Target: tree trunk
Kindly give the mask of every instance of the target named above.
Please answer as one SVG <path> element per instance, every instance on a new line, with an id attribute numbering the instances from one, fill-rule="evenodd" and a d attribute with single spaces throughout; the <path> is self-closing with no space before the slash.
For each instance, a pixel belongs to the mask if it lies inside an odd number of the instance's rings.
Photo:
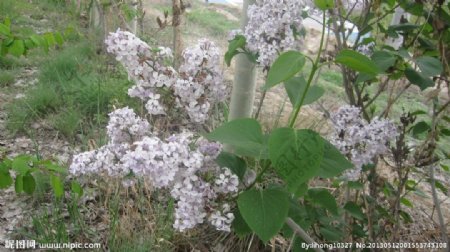
<path id="1" fill-rule="evenodd" d="M 395 10 L 395 13 L 391 21 L 391 24 L 389 25 L 396 25 L 400 24 L 401 17 L 405 14 L 405 12 L 401 7 L 397 7 Z M 388 38 L 386 42 L 386 44 L 391 46 L 396 49 L 398 49 L 401 45 L 403 42 L 403 36 L 401 35 L 400 34 L 398 38 Z"/>
<path id="2" fill-rule="evenodd" d="M 138 4 L 135 0 L 131 0 L 129 4 L 131 9 L 133 10 L 134 16 L 129 22 L 130 32 L 134 34 L 138 33 L 137 32 L 137 25 L 138 13 L 137 15 L 138 8 Z"/>
<path id="3" fill-rule="evenodd" d="M 230 121 L 234 119 L 241 118 L 248 118 L 252 116 L 255 93 L 256 84 L 255 79 L 255 75 L 256 65 L 248 59 L 246 55 L 240 54 L 236 56 L 235 65 L 235 70 L 234 81 L 231 96 L 229 117 L 228 120 Z M 243 5 L 243 13 L 241 21 L 241 29 L 244 30 L 248 22 L 247 12 L 248 6 L 255 3 L 255 0 L 244 0 Z"/>
<path id="4" fill-rule="evenodd" d="M 182 54 L 182 46 L 183 48 L 182 42 L 181 31 L 182 15 L 182 11 L 181 0 L 172 0 L 172 7 L 173 15 L 172 19 L 173 33 L 173 38 L 174 60 L 174 68 L 178 70 L 178 68 L 180 65 Z"/>

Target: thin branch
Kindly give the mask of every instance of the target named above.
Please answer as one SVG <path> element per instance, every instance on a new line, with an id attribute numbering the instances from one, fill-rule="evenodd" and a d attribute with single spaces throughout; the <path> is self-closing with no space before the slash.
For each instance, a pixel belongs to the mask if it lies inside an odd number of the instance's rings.
<path id="1" fill-rule="evenodd" d="M 313 240 L 301 227 L 290 218 L 288 217 L 285 222 L 295 233 L 307 243 L 310 244 L 319 244 Z M 314 251 L 319 252 L 325 252 L 320 248 L 312 248 Z"/>

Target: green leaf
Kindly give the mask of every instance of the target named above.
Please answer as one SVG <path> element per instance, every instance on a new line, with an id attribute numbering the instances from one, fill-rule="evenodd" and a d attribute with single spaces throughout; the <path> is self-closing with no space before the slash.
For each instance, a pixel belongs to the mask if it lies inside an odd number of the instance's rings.
<path id="1" fill-rule="evenodd" d="M 321 161 L 320 166 L 318 170 L 317 176 L 323 178 L 331 178 L 341 174 L 344 170 L 352 168 L 353 164 L 343 155 L 341 153 L 336 147 L 325 139 L 320 137 L 323 143 L 324 147 L 324 151 L 323 158 Z"/>
<path id="2" fill-rule="evenodd" d="M 303 197 L 307 192 L 308 191 L 308 187 L 307 183 L 303 183 L 305 184 L 300 185 L 294 195 L 297 198 Z"/>
<path id="3" fill-rule="evenodd" d="M 15 192 L 18 194 L 22 192 L 23 192 L 23 175 L 18 175 L 16 176 L 15 185 Z"/>
<path id="4" fill-rule="evenodd" d="M 345 204 L 344 208 L 350 215 L 359 220 L 364 220 L 364 215 L 363 211 L 362 211 L 360 206 L 355 203 L 350 201 Z"/>
<path id="5" fill-rule="evenodd" d="M 243 218 L 248 225 L 258 236 L 264 243 L 266 243 L 279 232 L 283 225 L 287 216 L 289 208 L 289 201 L 288 194 L 277 188 L 260 190 L 252 189 L 240 194 L 237 201 L 240 213 L 241 213 Z"/>
<path id="6" fill-rule="evenodd" d="M 56 198 L 60 198 L 64 193 L 64 188 L 60 178 L 58 176 L 52 175 L 50 177 L 51 181 L 50 182 Z"/>
<path id="7" fill-rule="evenodd" d="M 435 187 L 440 190 L 443 194 L 447 195 L 448 193 L 448 188 L 439 181 L 437 180 L 433 181 L 435 182 Z"/>
<path id="8" fill-rule="evenodd" d="M 399 213 L 402 218 L 405 222 L 406 223 L 412 223 L 413 221 L 413 220 L 410 215 L 406 212 L 402 210 L 400 210 Z"/>
<path id="9" fill-rule="evenodd" d="M 10 174 L 8 167 L 3 162 L 1 163 L 0 164 L 0 189 L 5 189 L 11 186 L 13 183 L 14 182 Z"/>
<path id="10" fill-rule="evenodd" d="M 360 190 L 363 189 L 363 184 L 361 182 L 355 181 L 348 181 L 347 184 L 348 187 L 352 189 Z"/>
<path id="11" fill-rule="evenodd" d="M 336 57 L 336 62 L 344 65 L 356 71 L 370 75 L 374 76 L 381 72 L 380 71 L 380 70 L 376 64 L 366 56 L 360 53 L 353 50 L 350 50 L 347 49 L 340 51 L 338 55 Z"/>
<path id="12" fill-rule="evenodd" d="M 437 59 L 429 56 L 422 56 L 418 58 L 417 57 L 416 62 L 421 71 L 421 72 L 424 76 L 429 77 L 438 75 L 442 73 L 443 69 L 441 62 Z"/>
<path id="13" fill-rule="evenodd" d="M 324 227 L 320 228 L 320 232 L 327 241 L 338 241 L 342 240 L 343 235 L 342 231 L 330 226 L 326 227 Z"/>
<path id="14" fill-rule="evenodd" d="M 390 30 L 397 31 L 408 32 L 412 31 L 420 27 L 421 26 L 409 23 L 403 23 L 405 24 L 392 25 L 387 28 Z"/>
<path id="15" fill-rule="evenodd" d="M 266 83 L 263 89 L 268 89 L 274 86 L 291 78 L 302 69 L 305 64 L 305 59 L 304 55 L 297 51 L 288 51 L 281 54 L 275 61 L 272 65 L 268 73 Z"/>
<path id="16" fill-rule="evenodd" d="M 334 0 L 314 0 L 314 3 L 319 9 L 324 11 L 325 10 L 334 8 Z"/>
<path id="17" fill-rule="evenodd" d="M 450 136 L 450 129 L 444 128 L 440 130 L 440 134 L 444 136 Z"/>
<path id="18" fill-rule="evenodd" d="M 284 83 L 285 88 L 292 105 L 294 105 L 294 106 L 300 102 L 302 96 L 305 91 L 307 85 L 305 79 L 302 77 L 295 77 L 288 80 Z M 322 88 L 318 86 L 311 86 L 308 91 L 306 95 L 302 105 L 305 105 L 310 104 L 314 102 L 320 98 L 325 92 L 326 91 Z"/>
<path id="19" fill-rule="evenodd" d="M 233 149 L 236 154 L 255 157 L 258 158 L 264 158 L 267 154 L 266 146 L 265 145 L 261 127 L 258 121 L 254 119 L 246 118 L 238 119 L 225 123 L 216 129 L 212 132 L 206 135 L 207 139 L 221 142 L 221 143 L 230 145 Z"/>
<path id="20" fill-rule="evenodd" d="M 419 86 L 421 90 L 425 90 L 426 88 L 434 86 L 434 81 L 429 78 L 421 73 L 420 73 L 416 71 L 410 67 L 408 67 L 407 69 L 406 67 L 405 74 L 406 78 L 413 84 Z"/>
<path id="21" fill-rule="evenodd" d="M 276 171 L 284 180 L 286 182 L 291 193 L 296 193 L 301 185 L 305 183 L 317 173 L 323 157 L 324 148 L 324 144 L 319 135 L 314 131 L 305 129 L 299 130 L 295 130 L 291 128 L 278 128 L 271 133 L 269 140 L 269 156 Z"/>
<path id="22" fill-rule="evenodd" d="M 337 212 L 338 209 L 337 204 L 335 199 L 329 191 L 325 189 L 319 188 L 313 188 L 308 190 L 308 195 L 311 201 L 325 208 L 331 212 L 332 214 L 337 215 L 338 211 Z"/>
<path id="23" fill-rule="evenodd" d="M 27 173 L 27 174 L 23 176 L 23 188 L 24 192 L 25 192 L 30 195 L 34 192 L 36 187 L 36 183 L 34 177 L 29 173 Z"/>
<path id="24" fill-rule="evenodd" d="M 407 198 L 403 197 L 400 199 L 400 202 L 404 205 L 408 207 L 413 208 L 413 205 Z"/>
<path id="25" fill-rule="evenodd" d="M 83 189 L 80 184 L 76 181 L 72 181 L 71 186 L 71 188 L 72 192 L 76 194 L 80 197 L 83 195 Z"/>
<path id="26" fill-rule="evenodd" d="M 4 24 L 0 23 L 0 34 L 2 34 L 6 36 L 10 36 L 11 35 L 10 30 L 10 28 Z"/>
<path id="27" fill-rule="evenodd" d="M 56 41 L 53 33 L 49 32 L 44 34 L 44 38 L 46 41 L 48 46 L 50 47 L 56 44 Z"/>
<path id="28" fill-rule="evenodd" d="M 245 221 L 242 216 L 238 208 L 236 208 L 233 212 L 235 218 L 234 219 L 231 225 L 232 228 L 237 235 L 242 238 L 243 237 L 252 233 L 252 231 L 251 229 Z"/>
<path id="29" fill-rule="evenodd" d="M 430 131 L 430 126 L 425 122 L 423 121 L 421 121 L 417 123 L 413 126 L 412 132 L 414 136 L 416 136 L 420 134 L 428 131 L 429 129 Z"/>
<path id="30" fill-rule="evenodd" d="M 12 45 L 8 48 L 8 52 L 13 55 L 17 57 L 19 57 L 24 54 L 25 50 L 24 41 L 22 40 L 17 40 L 17 39 L 13 41 Z"/>
<path id="31" fill-rule="evenodd" d="M 42 38 L 40 36 L 36 35 L 32 35 L 31 37 L 30 35 L 31 42 L 32 40 L 34 44 L 38 46 L 41 46 L 42 44 Z"/>
<path id="32" fill-rule="evenodd" d="M 244 48 L 246 43 L 246 41 L 245 37 L 241 35 L 237 35 L 235 38 L 229 41 L 228 50 L 225 54 L 225 61 L 228 67 L 229 66 L 230 66 L 232 58 L 239 53 L 238 49 L 240 48 Z"/>
<path id="33" fill-rule="evenodd" d="M 25 175 L 30 169 L 29 162 L 30 164 L 31 157 L 26 155 L 20 155 L 16 157 L 15 157 L 13 161 L 12 162 L 12 169 L 22 175 Z"/>
<path id="34" fill-rule="evenodd" d="M 376 64 L 379 69 L 384 72 L 385 71 L 391 67 L 395 65 L 397 58 L 392 54 L 386 51 L 375 51 L 372 55 L 371 57 L 372 61 Z"/>
<path id="35" fill-rule="evenodd" d="M 64 40 L 60 32 L 55 32 L 54 35 L 55 40 L 58 45 L 61 46 L 63 45 L 64 41 Z"/>
<path id="36" fill-rule="evenodd" d="M 216 163 L 221 167 L 226 167 L 230 169 L 233 173 L 237 175 L 240 180 L 242 181 L 246 171 L 246 164 L 245 160 L 231 153 L 226 152 L 222 151 L 219 155 L 216 160 Z"/>

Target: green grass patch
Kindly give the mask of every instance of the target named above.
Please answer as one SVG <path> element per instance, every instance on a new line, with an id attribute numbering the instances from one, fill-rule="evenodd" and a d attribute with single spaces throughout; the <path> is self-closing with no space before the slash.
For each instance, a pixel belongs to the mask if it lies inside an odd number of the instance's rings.
<path id="1" fill-rule="evenodd" d="M 238 21 L 234 21 L 227 19 L 224 15 L 219 13 L 214 10 L 204 8 L 202 9 L 195 9 L 188 13 L 186 13 L 187 20 L 207 30 L 209 34 L 216 37 L 221 36 L 226 36 L 230 30 L 236 29 L 240 26 Z"/>
<path id="2" fill-rule="evenodd" d="M 72 45 L 61 51 L 50 54 L 50 58 L 40 67 L 38 81 L 35 88 L 29 89 L 25 94 L 25 98 L 19 100 L 8 107 L 8 119 L 7 126 L 9 130 L 15 133 L 20 132 L 26 132 L 28 125 L 38 119 L 47 119 L 53 127 L 69 138 L 73 138 L 75 134 L 88 131 L 90 127 L 104 125 L 106 115 L 112 110 L 112 104 L 126 104 L 130 99 L 127 95 L 127 89 L 131 84 L 123 71 L 102 69 L 106 65 L 105 58 L 98 57 L 89 42 Z"/>
<path id="3" fill-rule="evenodd" d="M 4 87 L 12 85 L 15 81 L 15 74 L 10 71 L 4 71 L 0 72 L 0 87 Z"/>

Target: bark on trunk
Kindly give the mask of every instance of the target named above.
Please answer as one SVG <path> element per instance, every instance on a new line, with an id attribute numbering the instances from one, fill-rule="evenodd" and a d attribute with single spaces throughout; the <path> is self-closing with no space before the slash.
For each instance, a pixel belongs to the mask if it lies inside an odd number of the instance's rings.
<path id="1" fill-rule="evenodd" d="M 182 10 L 181 1 L 179 0 L 172 0 L 172 7 L 173 15 L 172 19 L 173 33 L 173 38 L 174 60 L 174 68 L 178 70 L 178 68 L 180 65 L 183 45 L 182 44 L 181 30 L 182 16 Z"/>
<path id="2" fill-rule="evenodd" d="M 235 70 L 234 81 L 231 96 L 229 117 L 228 120 L 230 121 L 239 118 L 248 118 L 252 116 L 255 93 L 256 83 L 255 81 L 256 65 L 249 60 L 246 55 L 240 54 L 236 56 L 235 63 Z M 244 0 L 243 5 L 243 13 L 241 21 L 241 29 L 244 30 L 248 22 L 247 12 L 248 6 L 255 3 L 255 0 Z"/>

